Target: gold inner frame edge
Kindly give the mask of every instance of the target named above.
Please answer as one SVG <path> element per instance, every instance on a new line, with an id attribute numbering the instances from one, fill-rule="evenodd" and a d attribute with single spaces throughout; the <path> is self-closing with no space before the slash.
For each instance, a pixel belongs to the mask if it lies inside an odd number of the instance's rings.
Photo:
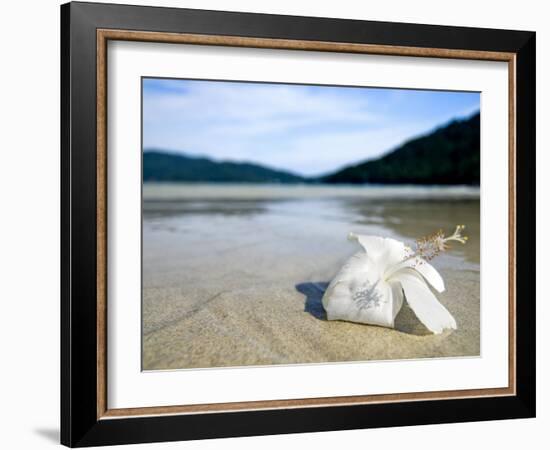
<path id="1" fill-rule="evenodd" d="M 516 128 L 516 53 L 469 50 L 314 41 L 177 33 L 169 33 L 108 29 L 98 29 L 96 33 L 97 41 L 96 53 L 97 111 L 97 219 L 97 356 L 97 420 L 114 419 L 126 417 L 229 412 L 338 406 L 413 401 L 508 396 L 516 395 L 516 323 L 515 319 L 516 303 L 516 266 L 515 262 L 516 240 L 515 230 L 516 212 L 515 132 Z M 349 53 L 375 54 L 379 55 L 500 61 L 508 63 L 509 83 L 509 143 L 508 147 L 509 168 L 508 219 L 509 275 L 509 317 L 508 321 L 509 337 L 509 354 L 508 387 L 496 388 L 422 392 L 277 400 L 272 400 L 186 405 L 156 406 L 109 409 L 107 403 L 107 184 L 107 46 L 108 40 L 204 45 Z"/>

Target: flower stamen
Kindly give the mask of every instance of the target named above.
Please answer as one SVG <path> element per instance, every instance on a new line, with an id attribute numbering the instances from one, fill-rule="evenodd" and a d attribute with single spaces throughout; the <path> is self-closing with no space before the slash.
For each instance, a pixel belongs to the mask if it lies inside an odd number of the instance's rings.
<path id="1" fill-rule="evenodd" d="M 457 225 L 457 226 L 454 232 L 451 236 L 446 237 L 441 229 L 434 233 L 428 236 L 420 238 L 416 240 L 416 250 L 411 255 L 407 256 L 407 259 L 413 257 L 420 257 L 429 261 L 442 252 L 446 251 L 451 247 L 447 244 L 451 241 L 456 241 L 465 244 L 469 237 L 462 235 L 462 231 L 465 229 L 465 225 Z"/>

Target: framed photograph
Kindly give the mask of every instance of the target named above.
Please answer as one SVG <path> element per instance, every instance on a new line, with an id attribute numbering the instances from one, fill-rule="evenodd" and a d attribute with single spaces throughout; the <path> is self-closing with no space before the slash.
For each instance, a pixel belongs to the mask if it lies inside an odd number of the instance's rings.
<path id="1" fill-rule="evenodd" d="M 62 243 L 61 354 L 62 358 L 61 441 L 70 447 L 535 417 L 535 41 L 534 32 L 71 2 L 61 7 L 61 159 Z"/>

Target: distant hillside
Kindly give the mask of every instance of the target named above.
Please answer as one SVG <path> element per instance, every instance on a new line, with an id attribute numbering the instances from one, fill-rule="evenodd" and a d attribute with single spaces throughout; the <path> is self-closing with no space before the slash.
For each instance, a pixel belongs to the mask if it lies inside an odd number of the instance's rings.
<path id="1" fill-rule="evenodd" d="M 378 159 L 365 162 L 345 168 L 329 175 L 319 178 L 320 183 L 376 183 L 399 184 L 480 184 L 480 117 L 479 113 L 466 120 L 457 120 L 426 135 L 409 141 L 390 153 Z"/>
<path id="2" fill-rule="evenodd" d="M 309 178 L 255 164 L 212 160 L 207 158 L 165 152 L 160 150 L 146 150 L 143 155 L 143 181 L 148 182 L 152 181 L 169 182 L 233 182 L 256 183 L 298 183 L 309 182 L 313 183 L 356 184 L 370 183 L 385 184 L 468 184 L 477 185 L 480 181 L 480 113 L 464 120 L 456 120 L 426 135 L 410 140 L 393 151 L 378 159 L 363 162 L 317 178 Z"/>
<path id="3" fill-rule="evenodd" d="M 192 182 L 238 182 L 261 183 L 296 183 L 306 181 L 301 177 L 287 172 L 276 170 L 250 163 L 240 163 L 223 161 L 219 162 L 204 157 L 192 157 L 180 154 L 171 153 L 155 150 L 146 150 L 143 155 L 143 182 L 160 181 L 165 182 L 169 181 Z"/>

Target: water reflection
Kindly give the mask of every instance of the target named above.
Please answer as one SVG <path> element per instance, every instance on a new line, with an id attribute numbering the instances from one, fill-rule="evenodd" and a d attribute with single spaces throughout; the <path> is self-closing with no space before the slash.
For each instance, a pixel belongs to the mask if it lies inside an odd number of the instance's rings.
<path id="1" fill-rule="evenodd" d="M 204 198 L 194 198 L 185 191 L 187 196 L 175 197 L 146 198 L 143 202 L 143 218 L 145 230 L 187 231 L 212 229 L 216 231 L 223 229 L 225 233 L 253 231 L 254 227 L 272 228 L 274 233 L 283 233 L 287 236 L 303 237 L 308 235 L 303 230 L 309 230 L 311 234 L 330 238 L 331 233 L 353 232 L 386 235 L 412 242 L 416 239 L 441 229 L 446 233 L 451 233 L 458 224 L 466 225 L 465 233 L 470 238 L 466 246 L 454 245 L 449 253 L 479 265 L 480 231 L 480 199 L 436 195 L 433 199 L 423 191 L 420 197 L 415 194 L 415 188 L 409 188 L 408 195 L 398 194 L 394 199 L 380 187 L 375 188 L 384 193 L 379 197 L 364 194 L 369 188 L 357 188 L 356 193 L 349 191 L 345 195 L 336 187 L 333 192 L 323 188 L 322 195 L 312 195 L 313 190 L 303 197 L 277 195 L 273 196 L 266 195 L 265 186 L 256 192 L 254 187 L 228 195 L 223 187 L 212 187 Z M 333 239 L 341 239 L 339 234 Z"/>
<path id="2" fill-rule="evenodd" d="M 385 200 L 381 201 L 373 200 L 368 201 L 353 199 L 348 201 L 349 208 L 355 211 L 358 216 L 356 223 L 368 225 L 381 224 L 399 235 L 411 240 L 428 235 L 440 229 L 447 233 L 452 233 L 457 224 L 466 224 L 465 234 L 470 238 L 467 245 L 453 245 L 452 252 L 457 254 L 474 263 L 479 263 L 480 233 L 480 204 L 478 200 L 397 200 L 391 201 Z"/>

